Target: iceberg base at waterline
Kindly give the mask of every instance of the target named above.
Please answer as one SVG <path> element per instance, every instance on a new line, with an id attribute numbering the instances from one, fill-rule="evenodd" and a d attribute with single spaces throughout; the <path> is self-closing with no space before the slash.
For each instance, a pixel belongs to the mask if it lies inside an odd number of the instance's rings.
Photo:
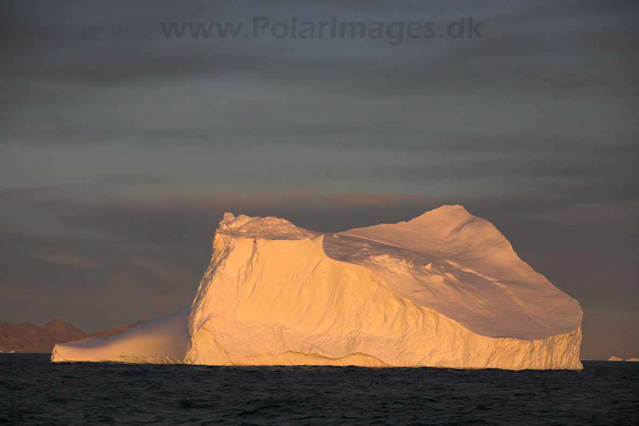
<path id="1" fill-rule="evenodd" d="M 151 322 L 106 339 L 93 339 L 55 346 L 52 361 L 180 362 L 203 365 L 349 365 L 379 367 L 428 367 L 526 369 L 582 369 L 579 358 L 582 311 L 577 301 L 564 294 L 518 257 L 505 237 L 489 222 L 471 215 L 461 206 L 443 206 L 407 222 L 379 225 L 331 234 L 321 234 L 297 227 L 284 219 L 225 215 L 214 236 L 212 259 L 190 308 L 175 316 Z"/>

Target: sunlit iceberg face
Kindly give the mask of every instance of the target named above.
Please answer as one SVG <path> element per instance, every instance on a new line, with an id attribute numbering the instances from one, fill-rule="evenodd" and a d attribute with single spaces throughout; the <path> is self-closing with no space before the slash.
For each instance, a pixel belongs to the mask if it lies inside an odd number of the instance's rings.
<path id="1" fill-rule="evenodd" d="M 580 369 L 579 353 L 582 312 L 579 304 L 518 258 L 507 239 L 489 222 L 471 215 L 462 206 L 444 206 L 405 223 L 387 224 L 324 235 L 300 228 L 283 219 L 225 215 L 215 235 L 213 256 L 190 309 L 174 317 L 106 339 L 95 339 L 56 346 L 52 360 L 116 360 L 140 362 L 178 362 L 213 365 L 318 365 L 423 366 L 467 368 L 544 369 Z"/>

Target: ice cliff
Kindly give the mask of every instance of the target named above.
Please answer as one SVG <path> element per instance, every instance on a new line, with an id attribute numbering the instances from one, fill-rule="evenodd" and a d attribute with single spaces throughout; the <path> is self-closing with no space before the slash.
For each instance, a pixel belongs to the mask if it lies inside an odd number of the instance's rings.
<path id="1" fill-rule="evenodd" d="M 443 206 L 407 222 L 380 225 L 332 234 L 320 234 L 297 227 L 284 219 L 225 215 L 214 236 L 212 260 L 201 282 L 187 319 L 185 314 L 174 316 L 175 330 L 160 324 L 155 333 L 165 336 L 175 332 L 172 345 L 121 345 L 116 334 L 108 344 L 94 340 L 87 350 L 85 341 L 55 346 L 52 360 L 113 360 L 155 362 L 178 359 L 186 363 L 212 365 L 336 365 L 527 369 L 582 369 L 579 358 L 582 312 L 579 304 L 518 258 L 508 241 L 491 223 L 471 215 L 461 206 Z M 129 341 L 143 338 L 147 333 L 141 332 Z"/>

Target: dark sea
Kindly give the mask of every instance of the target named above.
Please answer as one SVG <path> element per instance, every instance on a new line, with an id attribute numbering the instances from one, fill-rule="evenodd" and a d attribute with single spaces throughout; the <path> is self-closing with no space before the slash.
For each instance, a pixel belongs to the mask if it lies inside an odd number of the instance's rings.
<path id="1" fill-rule="evenodd" d="M 48 354 L 0 354 L 0 424 L 33 425 L 149 424 L 164 425 L 194 424 L 267 425 L 381 425 L 385 424 L 420 425 L 639 425 L 639 363 L 584 361 L 584 371 L 537 371 L 463 370 L 428 368 L 404 368 L 378 369 L 342 367 L 209 367 L 179 365 L 132 365 L 112 363 L 50 363 Z"/>

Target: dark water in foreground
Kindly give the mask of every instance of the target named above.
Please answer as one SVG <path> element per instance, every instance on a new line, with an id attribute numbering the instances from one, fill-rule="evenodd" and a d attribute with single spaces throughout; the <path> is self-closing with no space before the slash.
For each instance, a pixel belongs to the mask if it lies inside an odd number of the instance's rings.
<path id="1" fill-rule="evenodd" d="M 639 363 L 585 362 L 583 371 L 527 371 L 422 369 L 384 369 L 313 367 L 242 368 L 159 365 L 94 364 L 90 363 L 51 364 L 48 355 L 18 354 L 0 354 L 0 424 L 141 424 L 243 424 L 247 425 L 282 424 L 367 424 L 508 425 L 639 425 Z"/>

